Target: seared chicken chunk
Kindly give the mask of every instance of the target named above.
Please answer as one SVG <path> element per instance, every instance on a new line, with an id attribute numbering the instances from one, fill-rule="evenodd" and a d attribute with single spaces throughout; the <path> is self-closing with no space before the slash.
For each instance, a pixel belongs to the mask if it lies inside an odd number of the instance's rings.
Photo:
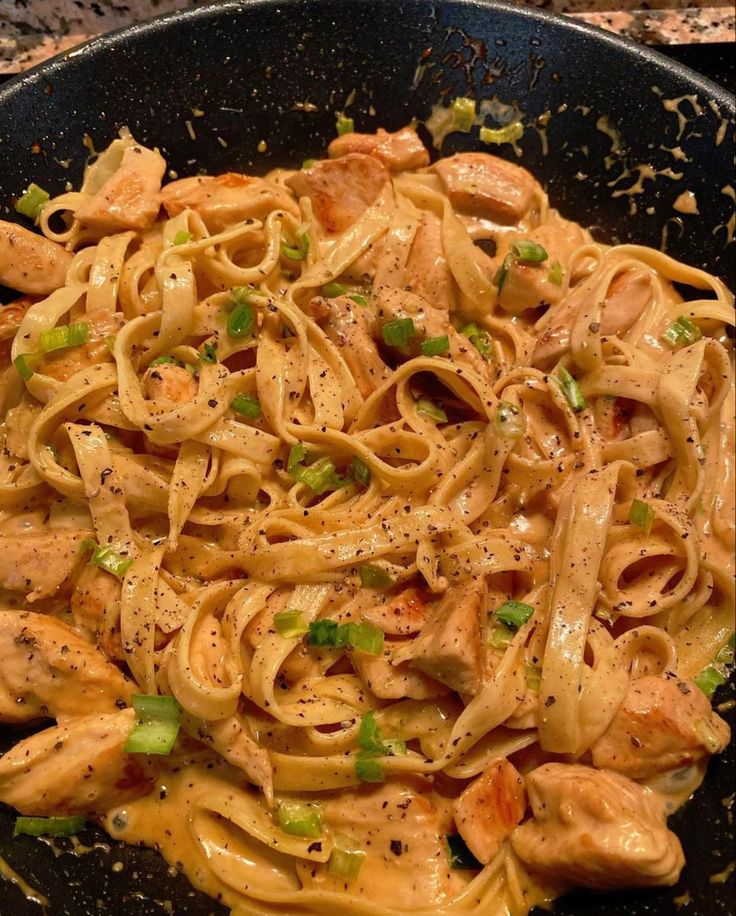
<path id="1" fill-rule="evenodd" d="M 394 663 L 393 658 L 396 651 L 402 647 L 403 643 L 398 641 L 386 641 L 383 654 L 376 656 L 360 652 L 353 652 L 351 658 L 353 667 L 367 688 L 379 699 L 401 699 L 406 697 L 417 700 L 435 698 L 447 693 L 448 689 L 434 679 L 419 671 L 413 670 L 407 662 Z"/>
<path id="2" fill-rule="evenodd" d="M 455 310 L 457 303 L 457 291 L 455 282 L 444 252 L 441 221 L 435 214 L 427 211 L 422 213 L 418 228 L 412 244 L 405 272 L 407 287 L 424 298 L 437 308 L 447 312 Z"/>
<path id="3" fill-rule="evenodd" d="M 384 604 L 377 605 L 362 612 L 363 619 L 377 626 L 387 635 L 400 636 L 406 636 L 418 633 L 426 619 L 428 608 L 424 595 L 420 590 L 413 586 L 404 590 Z"/>
<path id="4" fill-rule="evenodd" d="M 76 580 L 71 597 L 71 610 L 75 625 L 92 636 L 96 635 L 103 621 L 105 610 L 119 602 L 121 593 L 121 582 L 115 577 L 97 567 L 85 565 Z"/>
<path id="5" fill-rule="evenodd" d="M 40 534 L 27 534 L 0 537 L 0 587 L 12 591 L 25 593 L 30 602 L 55 594 L 81 562 L 80 544 L 90 533 L 84 530 L 68 529 L 58 529 Z"/>
<path id="6" fill-rule="evenodd" d="M 158 215 L 161 203 L 161 183 L 166 167 L 166 161 L 156 152 L 134 143 L 124 151 L 118 168 L 96 193 L 82 204 L 74 213 L 75 218 L 84 224 L 108 232 L 117 232 L 127 230 L 144 230 L 150 228 Z"/>
<path id="7" fill-rule="evenodd" d="M 517 224 L 531 207 L 537 183 L 533 177 L 526 169 L 486 153 L 466 152 L 439 160 L 434 167 L 442 182 L 452 205 L 460 211 L 487 218 L 501 224 Z"/>
<path id="8" fill-rule="evenodd" d="M 14 610 L 0 612 L 0 722 L 19 723 L 49 716 L 59 719 L 81 714 L 111 712 L 130 702 L 135 685 L 126 679 L 118 668 L 68 626 L 55 618 L 39 614 Z"/>
<path id="9" fill-rule="evenodd" d="M 374 134 L 366 134 L 351 132 L 335 138 L 329 145 L 328 154 L 331 159 L 339 158 L 354 153 L 370 155 L 378 159 L 392 172 L 417 169 L 428 166 L 430 161 L 428 152 L 415 131 L 410 126 L 393 133 L 380 129 Z"/>
<path id="10" fill-rule="evenodd" d="M 669 886 L 676 883 L 685 861 L 678 838 L 666 828 L 661 801 L 648 790 L 618 774 L 599 771 L 578 765 L 551 763 L 536 768 L 525 777 L 534 817 L 513 830 L 511 838 L 514 851 L 532 869 L 551 879 L 581 886 L 603 889 L 620 887 Z"/>
<path id="11" fill-rule="evenodd" d="M 143 379 L 144 392 L 147 398 L 179 404 L 189 403 L 195 399 L 198 388 L 197 382 L 192 373 L 184 367 L 169 363 L 164 363 L 149 368 L 146 372 Z"/>
<path id="12" fill-rule="evenodd" d="M 599 768 L 613 770 L 634 779 L 640 779 L 689 765 L 710 754 L 719 753 L 727 746 L 730 736 L 729 725 L 713 711 L 706 696 L 693 682 L 666 676 L 646 676 L 632 682 L 621 706 L 606 731 L 592 746 L 593 764 Z"/>
<path id="13" fill-rule="evenodd" d="M 60 245 L 18 225 L 0 220 L 0 283 L 20 292 L 44 297 L 64 285 L 67 271 L 73 256 Z"/>
<path id="14" fill-rule="evenodd" d="M 389 172 L 383 164 L 373 156 L 352 153 L 338 159 L 319 161 L 309 168 L 294 173 L 285 183 L 298 195 L 311 198 L 315 216 L 327 233 L 340 233 L 350 227 L 374 202 L 389 179 Z"/>
<path id="15" fill-rule="evenodd" d="M 504 758 L 499 758 L 491 763 L 463 792 L 454 802 L 453 811 L 458 831 L 474 856 L 483 864 L 487 864 L 495 857 L 503 841 L 523 818 L 526 805 L 526 795 L 523 778 L 512 764 Z"/>
<path id="16" fill-rule="evenodd" d="M 108 345 L 109 338 L 114 337 L 124 324 L 122 315 L 105 308 L 100 308 L 86 313 L 80 321 L 89 325 L 89 334 L 87 343 L 54 351 L 45 356 L 41 365 L 39 371 L 60 381 L 66 381 L 78 371 L 105 361 L 113 361 Z"/>
<path id="17" fill-rule="evenodd" d="M 277 185 L 263 178 L 234 173 L 227 173 L 217 176 L 197 176 L 181 179 L 166 185 L 162 191 L 162 204 L 171 218 L 188 208 L 198 212 L 210 232 L 220 232 L 248 219 L 264 220 L 273 210 L 283 210 L 298 217 L 298 209 L 289 195 Z"/>
<path id="18" fill-rule="evenodd" d="M 86 815 L 103 814 L 113 806 L 148 794 L 155 780 L 155 764 L 149 756 L 126 754 L 123 749 L 129 735 L 135 724 L 135 711 L 130 708 L 109 713 L 81 715 L 22 740 L 0 758 L 0 800 L 26 815 Z"/>

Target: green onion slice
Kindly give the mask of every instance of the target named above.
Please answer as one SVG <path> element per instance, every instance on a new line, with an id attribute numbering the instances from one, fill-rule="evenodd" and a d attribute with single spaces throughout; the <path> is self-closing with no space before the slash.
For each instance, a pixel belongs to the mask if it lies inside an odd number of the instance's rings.
<path id="1" fill-rule="evenodd" d="M 385 777 L 382 765 L 376 760 L 358 755 L 355 760 L 355 772 L 358 779 L 363 782 L 377 783 L 381 783 L 385 782 Z"/>
<path id="2" fill-rule="evenodd" d="M 586 403 L 579 384 L 566 368 L 560 367 L 558 371 L 557 380 L 571 408 L 574 412 L 579 412 L 585 409 Z"/>
<path id="3" fill-rule="evenodd" d="M 89 337 L 90 326 L 88 322 L 81 322 L 52 328 L 43 332 L 40 339 L 41 350 L 45 353 L 64 348 L 81 345 L 87 342 Z"/>
<path id="4" fill-rule="evenodd" d="M 490 337 L 486 331 L 479 328 L 476 323 L 470 323 L 465 325 L 460 329 L 460 333 L 467 337 L 483 358 L 487 361 L 490 359 L 491 355 Z"/>
<path id="5" fill-rule="evenodd" d="M 485 144 L 500 144 L 511 143 L 521 138 L 524 132 L 524 128 L 521 122 L 515 122 L 500 128 L 495 128 L 481 127 L 479 134 L 480 141 Z"/>
<path id="6" fill-rule="evenodd" d="M 306 838 L 318 838 L 322 836 L 321 810 L 317 805 L 288 801 L 281 801 L 278 806 L 277 813 L 279 825 L 284 832 L 291 835 Z"/>
<path id="7" fill-rule="evenodd" d="M 371 473 L 369 468 L 362 459 L 357 456 L 354 456 L 351 462 L 350 471 L 357 483 L 364 487 L 368 487 L 371 479 Z"/>
<path id="8" fill-rule="evenodd" d="M 85 538 L 80 545 L 80 551 L 85 552 L 91 549 L 92 553 L 87 565 L 98 567 L 122 580 L 126 572 L 134 562 L 134 558 L 121 555 L 108 546 L 101 546 L 91 539 Z"/>
<path id="9" fill-rule="evenodd" d="M 398 756 L 406 754 L 406 744 L 404 740 L 396 738 L 388 739 L 383 738 L 375 718 L 375 713 L 371 710 L 362 718 L 358 738 L 360 748 L 362 752 L 361 757 L 372 756 Z"/>
<path id="10" fill-rule="evenodd" d="M 655 518 L 655 514 L 651 507 L 645 502 L 638 499 L 634 499 L 631 505 L 628 518 L 630 522 L 643 530 L 646 534 L 650 533 Z"/>
<path id="11" fill-rule="evenodd" d="M 234 309 L 229 313 L 227 324 L 227 332 L 228 336 L 234 339 L 240 339 L 249 335 L 252 331 L 255 319 L 255 315 L 253 307 L 249 304 L 245 303 L 235 305 Z"/>
<path id="12" fill-rule="evenodd" d="M 334 647 L 336 642 L 338 627 L 337 621 L 328 619 L 323 619 L 309 623 L 307 639 L 307 645 Z"/>
<path id="13" fill-rule="evenodd" d="M 323 286 L 322 291 L 323 296 L 330 298 L 334 298 L 345 294 L 348 288 L 339 283 L 333 281 Z"/>
<path id="14" fill-rule="evenodd" d="M 317 161 L 315 158 L 308 158 L 303 160 L 301 168 L 307 170 L 305 169 L 309 169 L 315 165 Z"/>
<path id="15" fill-rule="evenodd" d="M 708 698 L 712 697 L 718 687 L 726 682 L 726 677 L 714 667 L 708 667 L 694 678 L 694 682 L 703 692 Z"/>
<path id="16" fill-rule="evenodd" d="M 420 348 L 423 355 L 431 357 L 440 355 L 449 351 L 449 340 L 447 336 L 428 338 L 421 343 Z"/>
<path id="17" fill-rule="evenodd" d="M 365 564 L 360 566 L 358 571 L 362 588 L 368 588 L 385 589 L 395 584 L 394 580 L 386 570 L 379 566 L 369 564 Z"/>
<path id="18" fill-rule="evenodd" d="M 334 845 L 328 861 L 328 872 L 336 876 L 348 880 L 352 880 L 356 878 L 366 855 L 364 851 L 345 847 L 346 840 L 340 840 L 340 845 Z"/>
<path id="19" fill-rule="evenodd" d="M 664 341 L 673 348 L 681 344 L 690 345 L 701 339 L 702 335 L 700 328 L 685 316 L 679 316 L 677 320 L 669 326 L 662 336 Z"/>
<path id="20" fill-rule="evenodd" d="M 17 201 L 15 205 L 15 211 L 35 221 L 39 218 L 42 206 L 49 200 L 49 194 L 42 188 L 34 183 L 31 183 L 23 194 Z"/>
<path id="21" fill-rule="evenodd" d="M 310 245 L 308 234 L 303 233 L 300 238 L 299 246 L 290 246 L 285 242 L 281 242 L 281 252 L 283 256 L 292 261 L 303 261 L 307 256 Z"/>
<path id="22" fill-rule="evenodd" d="M 298 610 L 286 610 L 288 611 L 279 612 L 274 615 L 274 626 L 278 634 L 284 637 L 289 638 L 300 637 L 310 631 L 309 627 L 303 620 L 302 612 Z"/>
<path id="23" fill-rule="evenodd" d="M 133 704 L 137 717 L 136 724 L 130 733 L 123 749 L 128 753 L 143 753 L 153 755 L 168 755 L 174 746 L 179 730 L 181 718 L 181 709 L 174 697 L 168 696 L 137 694 L 133 696 Z"/>
<path id="24" fill-rule="evenodd" d="M 412 318 L 404 318 L 390 321 L 386 323 L 382 326 L 382 335 L 384 342 L 388 345 L 401 350 L 406 350 L 409 342 L 416 334 L 416 330 Z"/>
<path id="25" fill-rule="evenodd" d="M 548 276 L 548 280 L 555 285 L 560 287 L 564 284 L 565 271 L 560 262 L 556 260 L 552 264 Z"/>
<path id="26" fill-rule="evenodd" d="M 192 240 L 192 233 L 182 230 L 176 232 L 172 243 L 176 246 L 185 244 Z"/>
<path id="27" fill-rule="evenodd" d="M 465 842 L 459 834 L 447 834 L 446 840 L 451 868 L 456 870 L 483 869 L 482 865 L 470 851 Z"/>
<path id="28" fill-rule="evenodd" d="M 505 401 L 500 401 L 496 410 L 494 418 L 495 428 L 502 437 L 510 439 L 517 439 L 524 435 L 526 428 L 526 420 L 523 413 L 517 405 L 511 402 Z"/>
<path id="29" fill-rule="evenodd" d="M 14 367 L 23 380 L 29 380 L 34 373 L 33 364 L 37 363 L 40 357 L 39 354 L 32 354 L 28 353 L 17 356 L 13 362 Z"/>
<path id="30" fill-rule="evenodd" d="M 493 648 L 506 648 L 511 642 L 516 632 L 504 624 L 499 623 L 491 630 L 490 637 L 490 643 Z"/>
<path id="31" fill-rule="evenodd" d="M 357 304 L 364 307 L 368 305 L 368 300 L 366 296 L 359 294 L 352 294 L 347 297 Z"/>
<path id="32" fill-rule="evenodd" d="M 372 655 L 379 655 L 383 652 L 384 644 L 384 634 L 378 627 L 367 623 L 349 623 L 338 625 L 336 621 L 325 619 L 310 623 L 307 638 L 308 645 L 333 647 L 337 648 L 350 647 Z"/>
<path id="33" fill-rule="evenodd" d="M 535 242 L 528 240 L 517 240 L 511 244 L 511 250 L 518 260 L 531 263 L 542 262 L 548 259 L 548 254 L 544 247 Z"/>
<path id="34" fill-rule="evenodd" d="M 458 97 L 453 100 L 451 107 L 453 122 L 453 129 L 460 132 L 468 132 L 472 129 L 476 115 L 476 104 L 475 100 L 465 97 Z"/>
<path id="35" fill-rule="evenodd" d="M 496 612 L 496 616 L 498 620 L 507 626 L 516 629 L 522 626 L 534 613 L 534 608 L 526 603 L 515 601 L 506 601 Z"/>
<path id="36" fill-rule="evenodd" d="M 329 458 L 325 457 L 306 467 L 300 469 L 296 476 L 298 481 L 304 483 L 318 496 L 347 486 L 352 482 L 350 478 L 338 476 L 334 463 Z"/>
<path id="37" fill-rule="evenodd" d="M 354 132 L 354 119 L 343 114 L 337 115 L 336 124 L 336 131 L 338 136 L 342 136 L 346 134 Z"/>
<path id="38" fill-rule="evenodd" d="M 86 819 L 81 816 L 51 817 L 18 816 L 14 824 L 13 836 L 26 835 L 37 837 L 44 836 L 62 837 L 75 835 L 86 827 Z"/>
<path id="39" fill-rule="evenodd" d="M 262 410 L 260 402 L 256 396 L 249 394 L 237 394 L 230 404 L 231 409 L 240 415 L 252 418 L 257 418 L 261 416 Z"/>
<path id="40" fill-rule="evenodd" d="M 208 342 L 205 342 L 199 352 L 198 350 L 199 359 L 203 362 L 211 365 L 217 363 L 217 354 L 215 345 Z"/>
<path id="41" fill-rule="evenodd" d="M 506 281 L 510 269 L 514 260 L 513 255 L 510 253 L 505 256 L 501 266 L 496 273 L 493 279 L 493 283 L 497 286 L 498 292 L 500 293 Z"/>
<path id="42" fill-rule="evenodd" d="M 425 416 L 437 422 L 447 422 L 447 414 L 442 408 L 436 405 L 431 401 L 425 398 L 419 398 L 416 403 L 416 410 L 418 414 Z"/>

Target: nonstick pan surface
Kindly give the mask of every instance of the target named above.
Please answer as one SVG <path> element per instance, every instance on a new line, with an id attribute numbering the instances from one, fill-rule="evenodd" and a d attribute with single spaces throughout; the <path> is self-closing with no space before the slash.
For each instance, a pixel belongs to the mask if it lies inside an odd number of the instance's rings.
<path id="1" fill-rule="evenodd" d="M 11 81 L 0 90 L 0 206 L 3 218 L 13 219 L 12 200 L 33 180 L 55 194 L 79 181 L 89 145 L 102 150 L 124 125 L 143 143 L 159 146 L 176 175 L 239 170 L 258 173 L 323 153 L 334 132 L 335 113 L 345 109 L 360 130 L 395 129 L 415 118 L 422 120 L 444 96 L 470 95 L 491 101 L 501 120 L 511 104 L 524 114 L 523 163 L 546 185 L 553 203 L 565 216 L 589 225 L 600 240 L 647 243 L 717 274 L 734 286 L 733 202 L 734 99 L 727 91 L 651 50 L 578 23 L 508 3 L 417 0 L 246 0 L 222 3 L 138 25 L 92 41 Z M 182 876 L 174 875 L 156 852 L 112 843 L 93 827 L 81 834 L 82 847 L 71 852 L 72 842 L 11 838 L 13 813 L 0 809 L 0 856 L 36 890 L 50 899 L 51 916 L 179 914 L 189 916 L 225 913 L 224 907 L 193 890 Z M 712 915 L 734 913 L 734 880 L 717 880 L 734 858 L 732 820 L 734 747 L 713 762 L 703 788 L 670 822 L 683 842 L 688 863 L 676 888 L 605 896 L 577 892 L 556 905 L 559 914 Z M 0 882 L 0 916 L 36 916 L 43 910 L 8 882 Z M 696 195 L 700 216 L 683 215 L 672 207 L 685 190 Z M 445 144 L 445 154 L 476 145 L 472 137 L 455 135 Z M 20 735 L 0 728 L 0 749 L 7 749 Z M 716 702 L 733 699 L 733 684 L 720 689 Z"/>

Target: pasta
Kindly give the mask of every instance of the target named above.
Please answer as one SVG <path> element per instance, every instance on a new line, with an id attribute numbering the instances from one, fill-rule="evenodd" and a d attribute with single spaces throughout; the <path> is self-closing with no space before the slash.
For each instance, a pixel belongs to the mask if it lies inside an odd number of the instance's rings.
<path id="1" fill-rule="evenodd" d="M 0 235 L 0 279 L 24 295 L 2 310 L 0 525 L 0 722 L 55 719 L 0 758 L 0 800 L 18 809 L 24 831 L 69 833 L 87 818 L 99 818 L 113 837 L 156 847 L 198 887 L 241 914 L 524 914 L 576 885 L 607 887 L 675 884 L 684 859 L 665 817 L 690 795 L 730 733 L 707 699 L 724 679 L 733 654 L 734 457 L 732 295 L 719 279 L 638 244 L 605 246 L 555 211 L 529 171 L 486 153 L 462 153 L 431 165 L 416 132 L 345 133 L 330 144 L 329 158 L 256 178 L 235 173 L 179 179 L 161 186 L 166 162 L 124 132 L 86 170 L 82 187 L 51 199 L 32 186 L 18 207 L 36 217 L 42 235 L 6 223 Z M 5 269 L 4 244 L 22 252 Z"/>

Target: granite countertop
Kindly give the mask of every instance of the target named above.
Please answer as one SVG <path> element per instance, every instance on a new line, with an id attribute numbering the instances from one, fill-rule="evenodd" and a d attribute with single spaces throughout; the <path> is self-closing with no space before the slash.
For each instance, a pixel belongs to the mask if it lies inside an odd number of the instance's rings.
<path id="1" fill-rule="evenodd" d="M 205 0 L 0 0 L 0 74 L 16 73 L 90 37 L 155 15 L 199 5 Z M 518 0 L 518 2 L 562 13 L 631 37 L 648 44 L 683 44 L 713 42 L 733 42 L 736 36 L 733 0 L 620 0 L 616 3 L 611 0 Z"/>

